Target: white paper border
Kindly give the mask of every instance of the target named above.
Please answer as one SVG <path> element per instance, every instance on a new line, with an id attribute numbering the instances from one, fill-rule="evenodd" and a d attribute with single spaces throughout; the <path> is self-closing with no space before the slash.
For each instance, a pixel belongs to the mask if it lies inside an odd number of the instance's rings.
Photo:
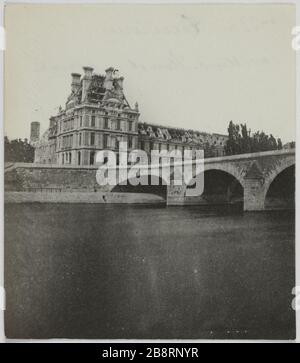
<path id="1" fill-rule="evenodd" d="M 225 0 L 208 1 L 200 0 L 191 0 L 187 1 L 181 0 L 150 0 L 146 1 L 140 0 L 133 0 L 129 1 L 115 0 L 106 1 L 96 0 L 90 0 L 86 1 L 80 0 L 65 1 L 57 0 L 25 0 L 21 1 L 17 0 L 0 0 L 0 26 L 4 25 L 4 4 L 18 3 L 23 4 L 30 3 L 41 4 L 130 4 L 211 4 L 295 4 L 296 8 L 296 15 L 295 26 L 300 26 L 300 4 L 298 0 L 266 0 L 262 1 L 256 0 L 249 1 L 241 0 L 233 0 L 229 1 Z M 0 121 L 1 125 L 0 130 L 0 168 L 1 172 L 0 179 L 0 256 L 0 286 L 4 285 L 4 185 L 4 115 L 3 111 L 4 101 L 4 54 L 1 48 L 1 38 L 0 41 Z M 112 340 L 102 339 L 85 340 L 79 339 L 59 339 L 39 340 L 21 339 L 15 340 L 6 338 L 4 334 L 4 311 L 0 311 L 0 342 L 91 342 L 95 343 L 104 342 L 120 343 L 129 342 L 134 343 L 138 342 L 149 343 L 159 342 L 188 343 L 198 343 L 203 342 L 214 343 L 219 342 L 223 343 L 250 342 L 293 342 L 295 341 L 261 340 L 235 340 L 231 339 L 217 340 L 218 339 L 198 340 L 127 340 L 121 339 Z M 300 50 L 296 52 L 296 165 L 300 157 L 300 128 L 299 122 L 300 114 Z M 296 251 L 295 255 L 296 263 L 296 286 L 300 286 L 300 244 L 299 240 L 300 228 L 300 224 L 296 222 L 296 232 L 295 245 Z M 300 214 L 299 209 L 300 195 L 298 192 L 300 189 L 299 169 L 296 167 L 296 221 L 299 221 Z M 300 342 L 300 312 L 296 310 L 296 342 Z M 291 302 L 293 297 L 291 290 Z M 291 34 L 291 42 L 293 36 Z"/>

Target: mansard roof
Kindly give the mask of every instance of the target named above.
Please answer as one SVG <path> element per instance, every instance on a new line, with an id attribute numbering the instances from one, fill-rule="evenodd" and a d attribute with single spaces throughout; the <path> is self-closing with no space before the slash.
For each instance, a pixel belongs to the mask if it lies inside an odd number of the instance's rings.
<path id="1" fill-rule="evenodd" d="M 145 122 L 139 122 L 138 126 L 138 130 L 140 135 L 145 137 L 163 140 L 168 140 L 182 142 L 188 142 L 193 143 L 204 144 L 207 142 L 211 142 L 213 139 L 217 141 L 223 141 L 227 140 L 228 136 L 220 134 L 211 134 L 204 132 L 197 131 L 189 129 L 178 128 L 172 127 L 168 127 L 160 125 L 153 124 L 149 124 Z"/>

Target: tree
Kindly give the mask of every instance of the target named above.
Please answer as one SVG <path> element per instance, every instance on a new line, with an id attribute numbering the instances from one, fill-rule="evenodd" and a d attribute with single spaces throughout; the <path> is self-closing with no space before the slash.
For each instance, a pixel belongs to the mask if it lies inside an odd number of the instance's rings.
<path id="1" fill-rule="evenodd" d="M 251 152 L 251 142 L 250 131 L 247 130 L 247 128 L 246 124 L 241 124 L 241 132 L 240 145 L 241 153 L 247 153 Z"/>
<path id="2" fill-rule="evenodd" d="M 261 131 L 257 131 L 251 135 L 251 131 L 247 129 L 247 124 L 235 124 L 230 120 L 228 128 L 228 139 L 225 147 L 225 151 L 226 155 L 230 155 L 256 152 L 263 151 L 282 149 L 282 143 L 280 139 L 276 140 L 272 134 L 268 135 Z"/>
<path id="3" fill-rule="evenodd" d="M 239 152 L 240 147 L 239 136 L 239 125 L 235 125 L 231 120 L 228 127 L 228 139 L 225 147 L 225 151 L 227 155 L 238 154 Z"/>
<path id="4" fill-rule="evenodd" d="M 4 149 L 5 157 L 5 162 L 33 162 L 34 160 L 34 147 L 28 143 L 28 141 L 25 137 L 24 141 L 20 139 L 15 139 L 11 141 L 5 136 L 4 145 L 5 143 L 5 151 Z"/>

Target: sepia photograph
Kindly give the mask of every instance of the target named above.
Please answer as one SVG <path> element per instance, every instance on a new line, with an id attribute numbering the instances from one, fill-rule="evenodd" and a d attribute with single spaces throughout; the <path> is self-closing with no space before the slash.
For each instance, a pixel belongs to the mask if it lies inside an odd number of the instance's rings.
<path id="1" fill-rule="evenodd" d="M 4 57 L 4 283 L 6 299 L 4 329 L 7 340 L 49 339 L 118 340 L 296 340 L 295 288 L 296 284 L 295 224 L 296 82 L 296 52 L 292 45 L 292 30 L 296 25 L 296 3 L 282 3 L 106 4 L 53 4 L 6 3 L 4 10 L 6 46 Z"/>

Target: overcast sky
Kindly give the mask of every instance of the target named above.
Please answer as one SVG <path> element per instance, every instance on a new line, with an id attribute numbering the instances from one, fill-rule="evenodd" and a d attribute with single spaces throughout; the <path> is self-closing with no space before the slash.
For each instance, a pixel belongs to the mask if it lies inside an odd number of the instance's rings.
<path id="1" fill-rule="evenodd" d="M 30 121 L 39 121 L 43 132 L 48 127 L 50 115 L 56 114 L 59 104 L 63 106 L 70 92 L 71 72 L 82 72 L 82 66 L 92 66 L 97 73 L 102 73 L 110 66 L 116 67 L 125 78 L 124 85 L 125 94 L 132 107 L 137 100 L 141 111 L 140 120 L 164 125 L 189 128 L 210 132 L 227 133 L 228 121 L 245 122 L 253 131 L 262 130 L 282 138 L 284 142 L 295 139 L 295 53 L 291 47 L 291 30 L 295 23 L 295 9 L 293 5 L 144 5 L 91 5 L 87 6 L 69 5 L 7 5 L 5 19 L 7 42 L 5 64 L 5 134 L 10 138 L 29 137 Z"/>

